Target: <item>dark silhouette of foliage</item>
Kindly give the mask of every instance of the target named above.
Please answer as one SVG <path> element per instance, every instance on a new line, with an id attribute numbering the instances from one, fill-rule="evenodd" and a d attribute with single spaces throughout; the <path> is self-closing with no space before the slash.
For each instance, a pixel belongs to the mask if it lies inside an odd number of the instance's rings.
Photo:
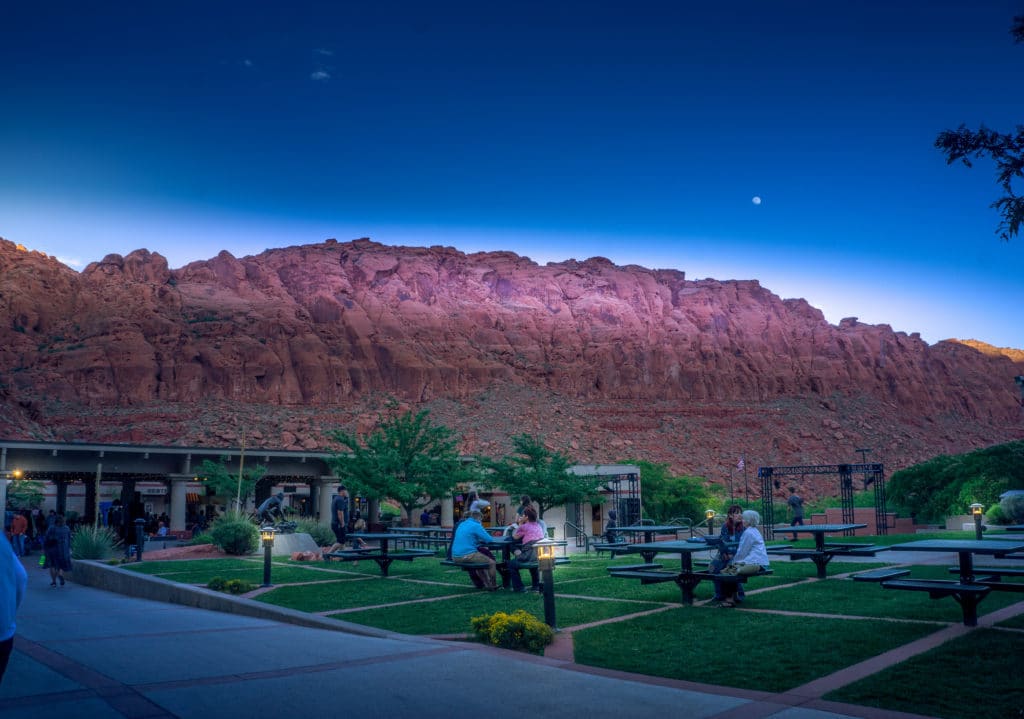
<path id="1" fill-rule="evenodd" d="M 940 133 L 933 144 L 945 155 L 948 165 L 958 161 L 969 167 L 973 167 L 972 160 L 989 157 L 996 163 L 997 181 L 1005 194 L 990 205 L 999 212 L 1001 219 L 997 228 L 1000 238 L 1006 241 L 1019 233 L 1024 217 L 1024 197 L 1014 193 L 1013 180 L 1024 177 L 1024 125 L 1018 125 L 1014 133 L 999 133 L 982 126 L 976 131 L 968 129 L 964 124 L 956 130 L 947 130 Z M 1024 15 L 1014 18 L 1011 34 L 1017 43 L 1024 42 Z"/>

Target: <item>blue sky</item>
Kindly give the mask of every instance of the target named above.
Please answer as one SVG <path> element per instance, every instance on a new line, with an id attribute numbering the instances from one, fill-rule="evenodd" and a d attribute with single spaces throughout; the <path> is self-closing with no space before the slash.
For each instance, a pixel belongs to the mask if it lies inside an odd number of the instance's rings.
<path id="1" fill-rule="evenodd" d="M 804 297 L 834 323 L 847 316 L 920 334 L 930 343 L 953 336 L 1024 348 L 1024 236 L 1007 243 L 996 237 L 998 190 L 990 163 L 948 167 L 932 143 L 939 131 L 964 123 L 1009 132 L 1024 121 L 1024 48 L 1008 34 L 1021 0 L 909 2 L 555 2 L 196 3 L 18 3 L 6 9 L 0 31 L 0 235 L 76 266 L 143 247 L 166 256 L 173 268 L 226 251 L 240 257 L 275 247 L 368 236 L 385 244 L 450 245 L 464 251 L 511 250 L 541 263 L 602 255 L 618 263 L 680 269 L 690 278 L 755 279 L 782 297 Z"/>

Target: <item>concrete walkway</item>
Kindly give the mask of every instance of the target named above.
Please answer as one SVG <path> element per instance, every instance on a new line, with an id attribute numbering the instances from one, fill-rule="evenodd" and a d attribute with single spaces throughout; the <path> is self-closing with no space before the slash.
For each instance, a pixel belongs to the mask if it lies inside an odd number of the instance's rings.
<path id="1" fill-rule="evenodd" d="M 820 701 L 821 692 L 796 690 L 776 695 L 601 670 L 547 657 L 537 657 L 470 644 L 398 635 L 361 627 L 351 634 L 341 622 L 313 619 L 311 627 L 295 625 L 296 613 L 260 605 L 261 616 L 195 608 L 127 596 L 69 582 L 64 588 L 50 588 L 48 574 L 29 562 L 29 592 L 19 613 L 14 655 L 0 689 L 0 714 L 6 719 L 35 719 L 43 713 L 79 717 L 126 717 L 133 719 L 284 716 L 444 719 L 467 715 L 499 719 L 567 713 L 589 719 L 640 717 L 823 719 L 919 716 Z M 240 612 L 255 603 L 236 599 Z"/>

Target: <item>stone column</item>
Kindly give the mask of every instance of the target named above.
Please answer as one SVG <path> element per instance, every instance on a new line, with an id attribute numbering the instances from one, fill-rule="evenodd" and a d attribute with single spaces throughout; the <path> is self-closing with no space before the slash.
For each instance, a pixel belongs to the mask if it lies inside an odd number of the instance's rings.
<path id="1" fill-rule="evenodd" d="M 172 531 L 186 531 L 187 490 L 187 483 L 193 480 L 193 476 L 189 474 L 169 474 L 170 486 L 170 525 L 168 529 Z"/>
<path id="2" fill-rule="evenodd" d="M 337 493 L 337 487 L 341 482 L 337 476 L 326 475 L 310 482 L 316 482 L 319 519 L 319 523 L 326 526 L 330 525 L 332 520 L 331 511 L 331 505 L 334 497 Z"/>
<path id="3" fill-rule="evenodd" d="M 441 514 L 440 518 L 441 526 L 448 527 L 452 527 L 454 524 L 454 497 L 450 496 L 442 498 L 440 502 Z"/>

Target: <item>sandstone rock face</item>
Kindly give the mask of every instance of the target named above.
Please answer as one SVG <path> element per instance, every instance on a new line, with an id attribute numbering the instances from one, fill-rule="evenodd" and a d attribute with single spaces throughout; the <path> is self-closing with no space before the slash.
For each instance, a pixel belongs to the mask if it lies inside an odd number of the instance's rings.
<path id="1" fill-rule="evenodd" d="M 206 445 L 246 442 L 274 448 L 328 448 L 330 429 L 368 427 L 387 398 L 432 410 L 436 418 L 461 431 L 465 452 L 503 453 L 514 432 L 535 432 L 579 461 L 605 463 L 629 458 L 668 462 L 674 469 L 724 482 L 741 453 L 749 466 L 858 460 L 854 447 L 872 446 L 871 458 L 893 468 L 943 452 L 960 451 L 1024 436 L 1020 394 L 1013 377 L 1024 374 L 1024 352 L 950 340 L 930 346 L 918 337 L 847 319 L 835 327 L 803 300 L 782 300 L 755 281 L 687 281 L 682 272 L 617 266 L 603 258 L 538 265 L 512 253 L 464 254 L 450 247 L 388 247 L 364 239 L 277 249 L 240 259 L 227 253 L 171 271 L 162 255 L 143 250 L 93 263 L 80 274 L 52 259 L 0 240 L 0 400 L 4 408 L 0 437 Z"/>

